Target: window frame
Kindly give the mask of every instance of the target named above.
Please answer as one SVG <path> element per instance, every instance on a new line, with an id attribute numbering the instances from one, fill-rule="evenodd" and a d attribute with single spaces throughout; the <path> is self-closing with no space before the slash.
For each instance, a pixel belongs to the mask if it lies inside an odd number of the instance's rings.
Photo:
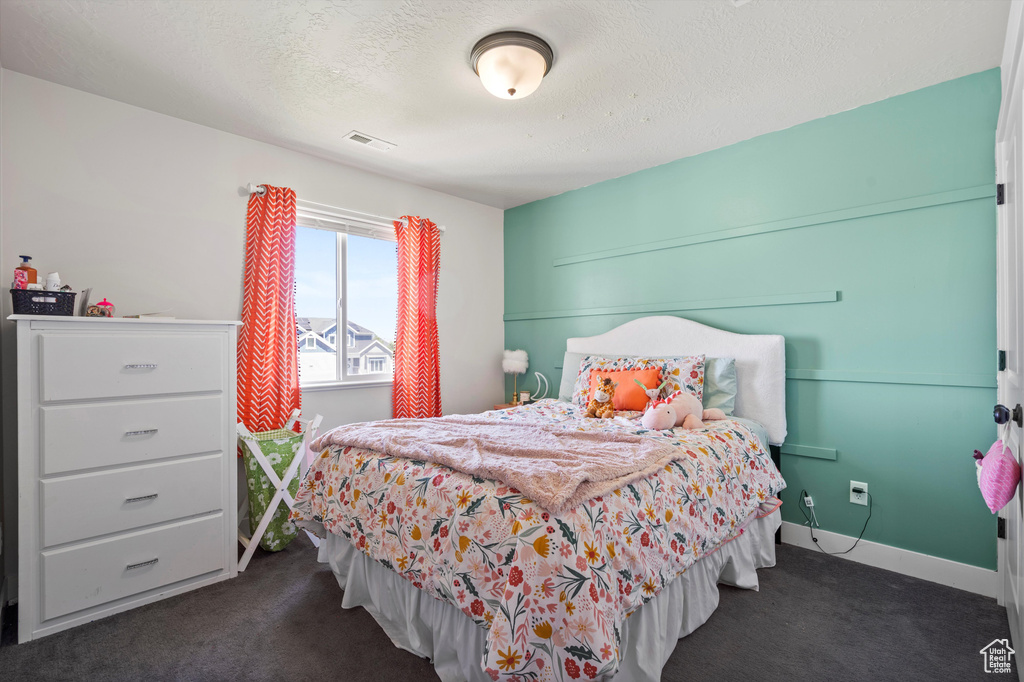
<path id="1" fill-rule="evenodd" d="M 348 263 L 347 258 L 349 233 L 343 229 L 337 229 L 327 225 L 304 225 L 297 222 L 295 229 L 311 229 L 334 233 L 336 241 L 335 263 L 336 275 L 336 335 L 341 329 L 345 329 L 346 339 L 351 343 L 336 344 L 336 363 L 335 378 L 330 380 L 300 383 L 300 390 L 320 390 L 380 386 L 387 386 L 393 384 L 393 372 L 365 373 L 348 374 L 349 348 L 355 348 L 355 334 L 349 329 L 347 311 L 348 281 Z M 355 236 L 384 241 L 393 241 L 370 234 L 357 234 Z M 387 367 L 386 356 L 383 367 Z"/>

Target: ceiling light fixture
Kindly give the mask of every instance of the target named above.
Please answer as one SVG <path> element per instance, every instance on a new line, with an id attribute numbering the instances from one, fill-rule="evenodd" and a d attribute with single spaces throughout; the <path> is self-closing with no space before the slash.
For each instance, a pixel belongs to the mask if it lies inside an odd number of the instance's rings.
<path id="1" fill-rule="evenodd" d="M 490 35 L 477 42 L 471 53 L 471 63 L 485 88 L 492 94 L 503 99 L 521 99 L 530 95 L 538 88 L 544 76 L 549 72 L 553 62 L 553 51 L 545 41 L 533 35 L 516 31 L 505 31 Z"/>

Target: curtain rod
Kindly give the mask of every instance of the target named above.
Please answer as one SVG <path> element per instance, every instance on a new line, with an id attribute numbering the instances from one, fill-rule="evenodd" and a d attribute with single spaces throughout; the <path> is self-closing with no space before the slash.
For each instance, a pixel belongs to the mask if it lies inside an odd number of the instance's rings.
<path id="1" fill-rule="evenodd" d="M 354 214 L 352 218 L 358 220 L 358 216 L 363 216 L 369 219 L 374 220 L 386 221 L 390 225 L 397 221 L 408 222 L 403 218 L 394 218 L 346 209 L 343 209 L 348 213 Z M 247 187 L 248 194 L 255 194 L 262 197 L 266 192 L 266 186 L 249 183 Z M 309 201 L 303 201 L 304 204 L 311 206 L 318 206 L 327 209 L 337 210 L 336 207 Z M 438 227 L 440 233 L 445 234 L 446 228 L 442 225 Z"/>

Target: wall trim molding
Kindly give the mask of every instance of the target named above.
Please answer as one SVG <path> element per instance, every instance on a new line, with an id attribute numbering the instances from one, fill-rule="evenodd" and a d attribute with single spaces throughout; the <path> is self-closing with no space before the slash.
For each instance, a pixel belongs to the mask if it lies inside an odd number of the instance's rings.
<path id="1" fill-rule="evenodd" d="M 840 296 L 840 291 L 814 292 L 686 301 L 669 302 L 650 304 L 633 304 L 618 306 L 521 313 L 505 313 L 504 322 L 514 321 L 625 314 L 643 314 L 712 309 L 837 302 Z"/>
<path id="2" fill-rule="evenodd" d="M 862 539 L 854 550 L 837 558 L 849 560 L 993 598 L 997 598 L 1002 577 L 996 571 Z M 782 542 L 817 552 L 819 552 L 810 539 L 807 527 L 793 522 L 782 522 Z M 842 551 L 854 543 L 853 537 L 816 528 L 815 534 L 822 546 L 829 551 Z"/>
<path id="3" fill-rule="evenodd" d="M 891 372 L 848 370 L 836 370 L 801 368 L 786 369 L 786 380 L 798 380 L 867 383 L 880 383 L 985 388 L 997 388 L 995 369 L 990 373 L 955 373 Z"/>
<path id="4" fill-rule="evenodd" d="M 995 185 L 981 185 L 942 192 L 865 205 L 774 221 L 695 234 L 667 240 L 637 244 L 611 249 L 554 259 L 553 266 L 558 267 L 579 263 L 619 257 L 730 239 L 745 237 L 886 214 L 995 197 Z"/>
<path id="5" fill-rule="evenodd" d="M 836 461 L 837 457 L 837 450 L 833 448 L 828 448 L 790 443 L 784 443 L 781 447 L 781 454 Z"/>

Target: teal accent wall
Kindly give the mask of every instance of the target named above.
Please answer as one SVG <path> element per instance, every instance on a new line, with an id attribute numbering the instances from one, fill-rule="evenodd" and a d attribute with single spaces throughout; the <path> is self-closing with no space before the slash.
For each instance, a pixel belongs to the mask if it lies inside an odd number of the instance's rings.
<path id="1" fill-rule="evenodd" d="M 856 537 L 867 509 L 849 503 L 849 480 L 867 481 L 875 503 L 865 539 L 991 569 L 996 567 L 996 523 L 978 492 L 971 451 L 986 448 L 997 435 L 990 415 L 995 399 L 996 301 L 996 231 L 994 139 L 1000 96 L 999 70 L 993 69 L 509 210 L 505 214 L 505 347 L 527 349 L 533 371 L 545 372 L 557 392 L 566 337 L 598 334 L 634 318 L 652 314 L 674 314 L 738 333 L 777 333 L 786 336 L 788 436 L 783 456 L 784 520 L 803 523 L 796 501 L 801 487 L 813 494 L 822 528 Z"/>

